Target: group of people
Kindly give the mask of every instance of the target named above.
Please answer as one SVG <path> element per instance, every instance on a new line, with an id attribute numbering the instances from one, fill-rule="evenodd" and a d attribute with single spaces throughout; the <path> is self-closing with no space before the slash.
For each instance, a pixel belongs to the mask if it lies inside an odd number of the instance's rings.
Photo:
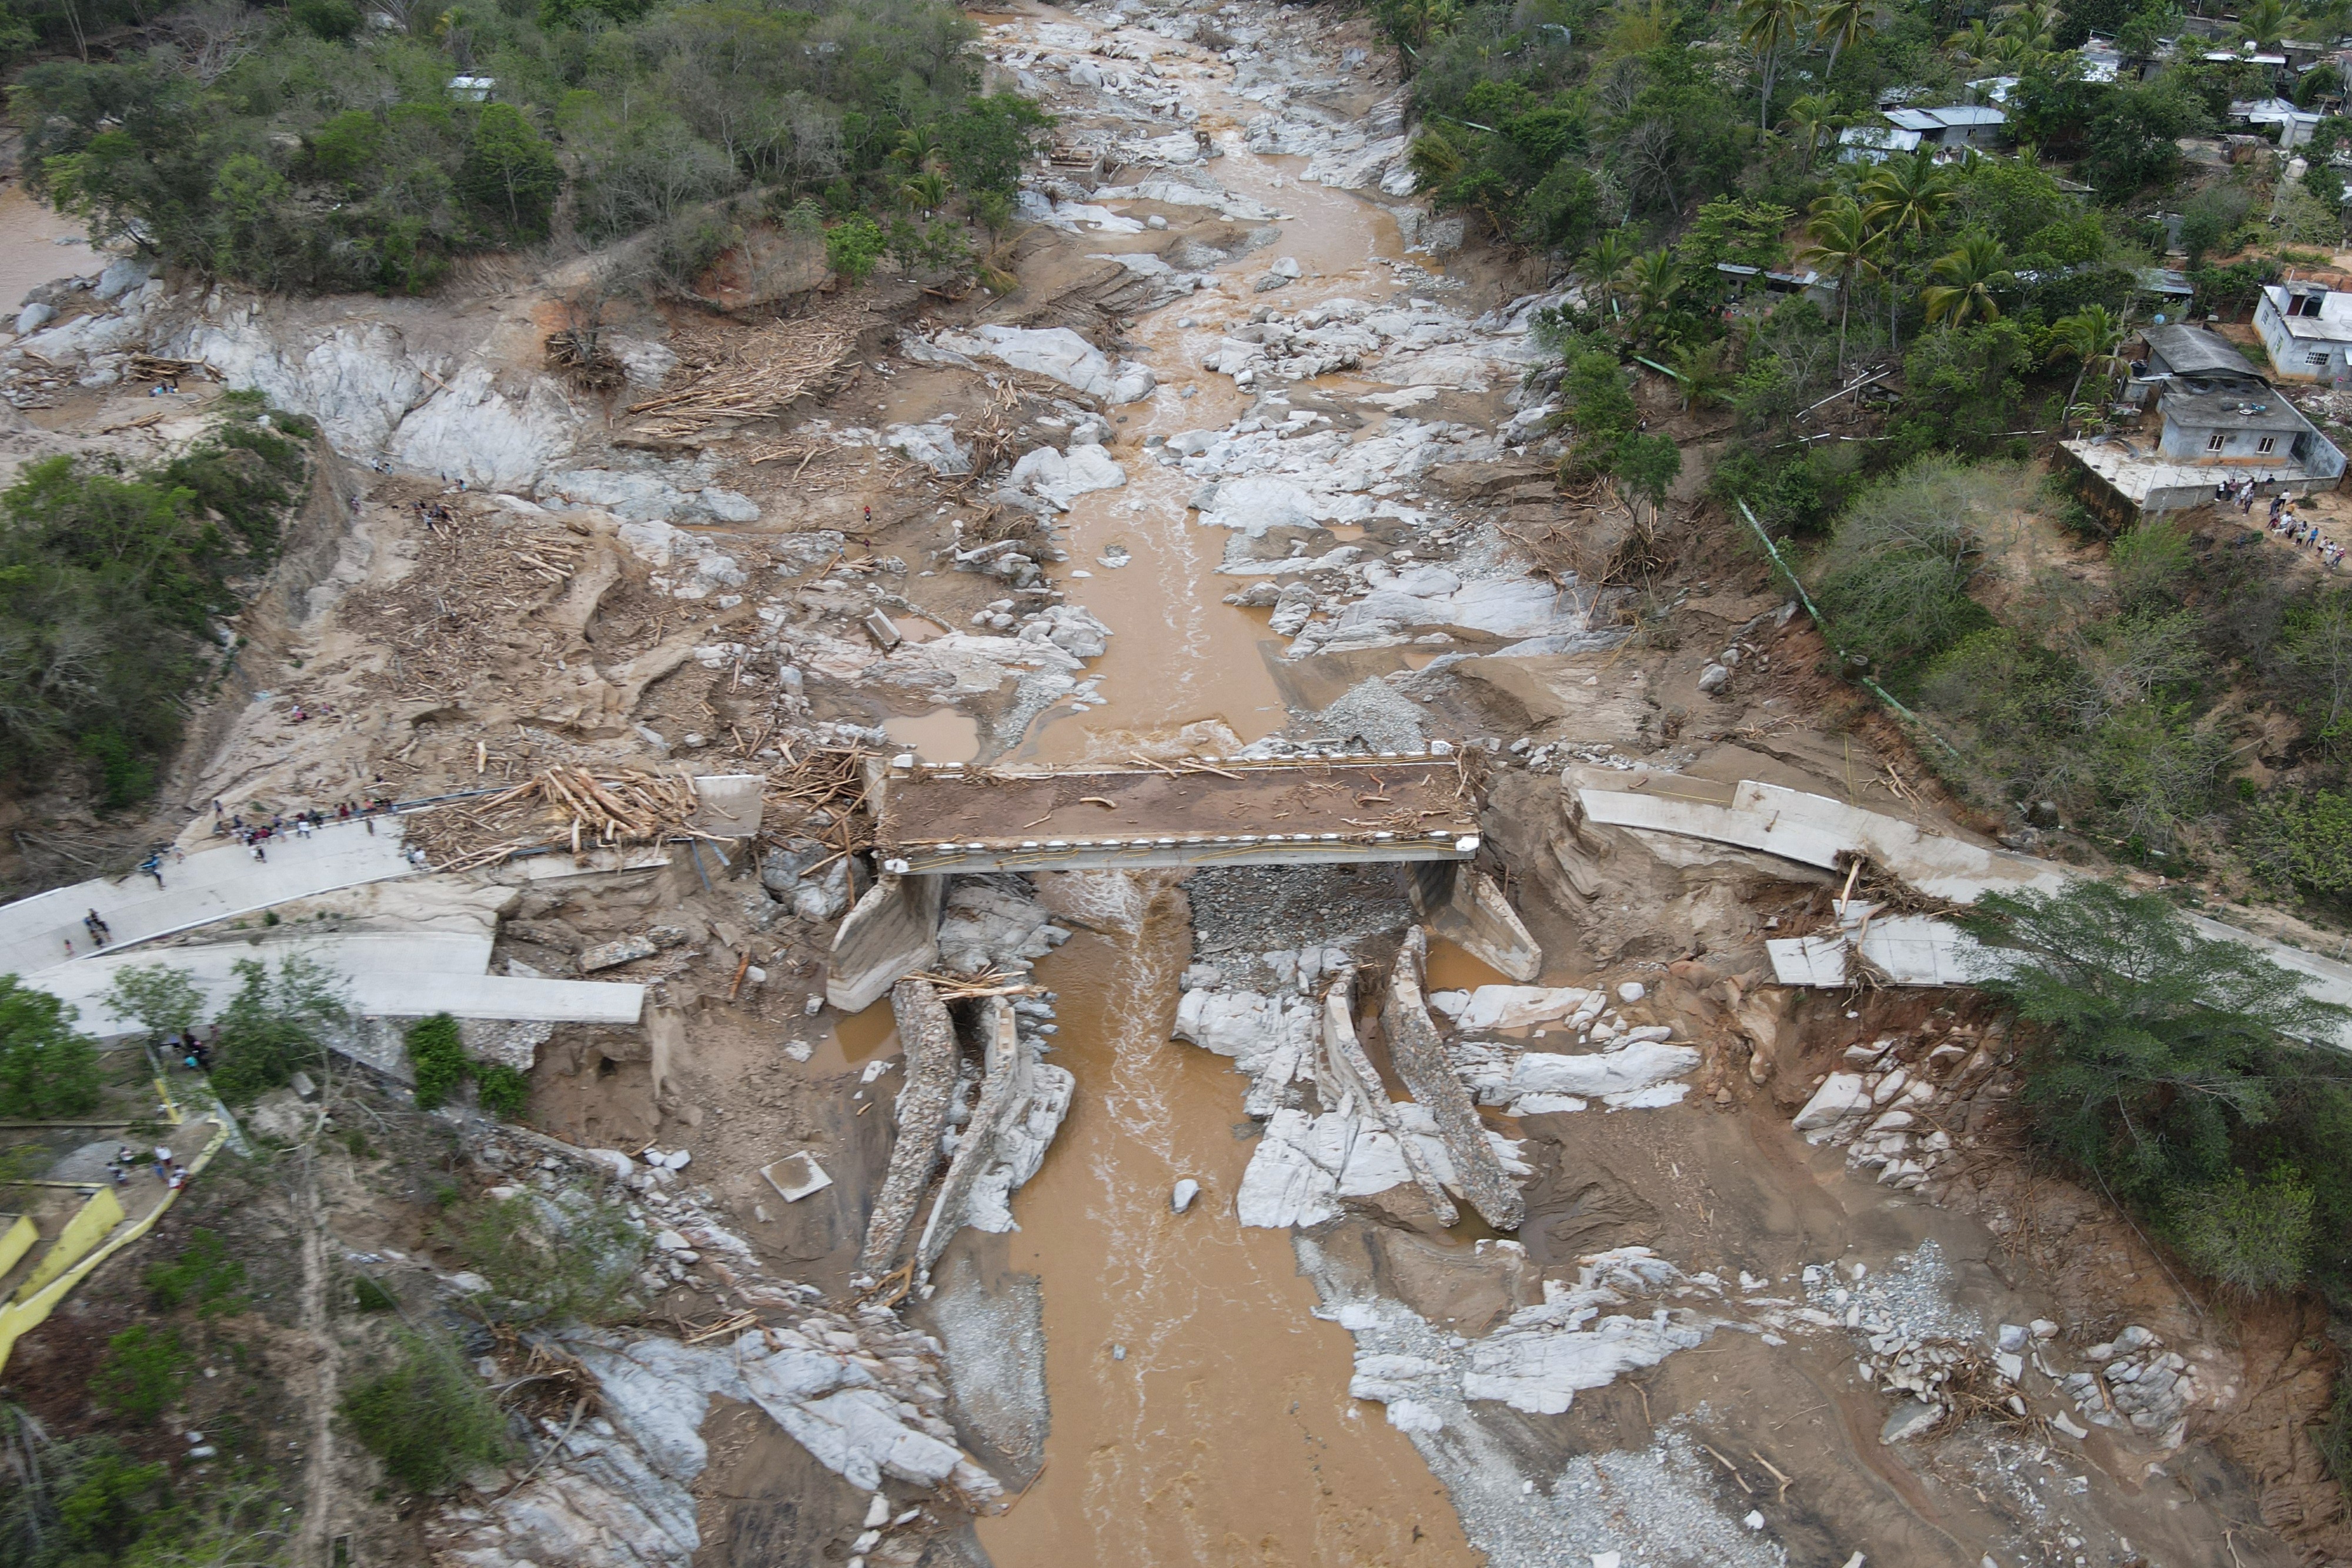
<path id="1" fill-rule="evenodd" d="M 227 813 L 220 800 L 213 801 L 214 822 L 213 836 L 233 838 L 243 843 L 250 844 L 290 832 L 307 838 L 329 820 L 327 813 L 316 808 L 296 812 L 291 818 L 272 812 L 265 822 L 258 818 L 249 823 L 241 813 Z M 390 797 L 372 797 L 355 804 L 348 801 L 337 804 L 332 819 L 338 822 L 392 812 L 395 806 Z"/>
<path id="2" fill-rule="evenodd" d="M 2332 570 L 2338 570 L 2346 553 L 2342 547 L 2323 538 L 2315 522 L 2306 522 L 2298 517 L 2292 498 L 2273 496 L 2270 504 L 2269 527 L 2272 532 L 2284 538 L 2298 548 L 2310 549 Z"/>
<path id="3" fill-rule="evenodd" d="M 151 399 L 158 396 L 169 394 L 177 394 L 180 389 L 175 376 L 168 376 L 152 385 L 148 395 Z"/>
<path id="4" fill-rule="evenodd" d="M 188 1178 L 188 1173 L 167 1146 L 160 1145 L 153 1149 L 152 1166 L 157 1179 L 169 1188 L 175 1190 L 184 1186 Z M 142 1162 L 138 1152 L 127 1145 L 121 1145 L 107 1168 L 113 1185 L 119 1187 L 127 1185 L 132 1173 Z"/>
<path id="5" fill-rule="evenodd" d="M 182 1066 L 194 1071 L 209 1071 L 214 1044 L 200 1038 L 192 1028 L 184 1033 L 167 1033 L 164 1041 L 165 1051 L 178 1060 Z M 213 1031 L 215 1041 L 219 1031 L 216 1024 Z"/>
<path id="6" fill-rule="evenodd" d="M 452 508 L 441 503 L 419 499 L 413 504 L 418 518 L 428 533 L 437 531 L 437 526 L 455 524 L 456 517 Z"/>
<path id="7" fill-rule="evenodd" d="M 2268 501 L 2268 528 L 2298 548 L 2310 549 L 2330 570 L 2339 570 L 2347 553 L 2343 547 L 2323 538 L 2317 524 L 2298 517 L 2294 498 L 2282 493 L 2273 495 Z M 2242 514 L 2250 513 L 2258 487 L 2257 481 L 2249 476 L 2233 479 L 2222 479 L 2215 485 L 2216 505 L 2234 504 Z"/>
<path id="8" fill-rule="evenodd" d="M 84 915 L 82 923 L 94 948 L 103 948 L 111 936 L 110 927 L 96 909 L 92 908 Z M 73 943 L 69 937 L 64 939 L 65 957 L 70 959 L 76 956 Z"/>

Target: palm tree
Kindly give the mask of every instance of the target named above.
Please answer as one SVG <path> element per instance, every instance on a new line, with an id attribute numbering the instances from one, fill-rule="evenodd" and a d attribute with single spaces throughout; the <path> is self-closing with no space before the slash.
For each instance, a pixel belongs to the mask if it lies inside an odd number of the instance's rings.
<path id="1" fill-rule="evenodd" d="M 1994 35 L 1981 18 L 1971 20 L 1965 28 L 1949 35 L 1944 42 L 1944 48 L 1968 63 L 1981 64 L 1990 58 L 1995 50 Z"/>
<path id="2" fill-rule="evenodd" d="M 1833 76 L 1840 51 L 1866 32 L 1874 31 L 1878 21 L 1876 0 L 1824 0 L 1815 17 L 1815 40 L 1830 45 L 1830 56 L 1822 78 L 1825 83 Z"/>
<path id="3" fill-rule="evenodd" d="M 1578 268 L 1580 274 L 1589 285 L 1599 290 L 1604 308 L 1613 302 L 1616 285 L 1623 276 L 1632 259 L 1632 250 L 1622 231 L 1612 230 L 1602 235 L 1586 253 Z"/>
<path id="4" fill-rule="evenodd" d="M 1742 41 L 1755 53 L 1761 66 L 1761 99 L 1759 121 L 1759 131 L 1769 126 L 1769 112 L 1780 50 L 1796 39 L 1810 19 L 1806 0 L 1739 0 L 1736 14 Z"/>
<path id="5" fill-rule="evenodd" d="M 2006 267 L 2006 254 L 1996 238 L 1978 231 L 1963 235 L 1957 248 L 1930 263 L 1927 268 L 1928 285 L 1921 291 L 1927 319 L 1955 328 L 1965 325 L 1971 318 L 1990 321 L 2001 314 L 1992 290 L 2015 284 L 2015 279 Z"/>
<path id="6" fill-rule="evenodd" d="M 2109 374 L 2124 362 L 2116 353 L 2128 330 L 2126 321 L 2112 315 L 2104 305 L 2090 304 L 2051 323 L 2057 346 L 2054 357 L 2071 357 L 2078 361 L 2078 371 L 2065 404 L 2070 410 L 2076 402 L 2084 380 L 2095 368 Z"/>
<path id="7" fill-rule="evenodd" d="M 1646 318 L 1669 306 L 1683 286 L 1684 277 L 1681 266 L 1669 250 L 1662 247 L 1635 258 L 1630 265 L 1629 272 L 1637 297 L 1637 318 Z"/>
<path id="8" fill-rule="evenodd" d="M 946 204 L 950 190 L 947 177 L 936 168 L 926 168 L 900 183 L 898 193 L 902 204 L 911 211 L 920 209 L 928 216 Z"/>
<path id="9" fill-rule="evenodd" d="M 936 127 L 927 126 L 909 126 L 900 131 L 889 158 L 917 172 L 944 168 L 944 153 Z"/>
<path id="10" fill-rule="evenodd" d="M 1842 381 L 1845 371 L 1845 350 L 1850 304 L 1854 284 L 1863 275 L 1878 273 L 1884 235 L 1871 227 L 1860 205 L 1851 196 L 1832 195 L 1818 199 L 1811 210 L 1806 231 L 1807 242 L 1795 257 L 1801 264 L 1837 277 L 1840 298 L 1838 371 Z"/>
<path id="11" fill-rule="evenodd" d="M 2242 44 L 2252 43 L 2259 48 L 2273 48 L 2302 19 L 2294 16 L 2284 0 L 2251 0 L 2239 13 L 2233 40 Z"/>
<path id="12" fill-rule="evenodd" d="M 2046 37 L 2053 34 L 2060 19 L 2061 7 L 2052 0 L 2018 0 L 2014 3 L 1997 7 L 1993 15 L 2000 20 L 2000 30 L 2012 36 L 2032 39 Z"/>
<path id="13" fill-rule="evenodd" d="M 1924 148 L 1907 158 L 1890 158 L 1871 170 L 1858 186 L 1864 214 L 1870 224 L 1892 238 L 1901 238 L 1906 232 L 1918 236 L 1932 227 L 1958 197 L 1948 172 L 1935 163 L 1931 154 Z"/>
<path id="14" fill-rule="evenodd" d="M 1815 152 L 1824 132 L 1833 133 L 1843 127 L 1844 118 L 1837 114 L 1831 100 L 1821 95 L 1803 95 L 1793 100 L 1786 111 L 1787 122 L 1792 130 L 1803 131 L 1806 138 L 1802 169 L 1809 172 Z"/>

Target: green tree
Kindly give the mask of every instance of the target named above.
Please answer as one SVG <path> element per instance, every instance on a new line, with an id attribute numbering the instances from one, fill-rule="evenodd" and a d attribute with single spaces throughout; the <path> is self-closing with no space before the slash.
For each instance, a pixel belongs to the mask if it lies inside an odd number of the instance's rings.
<path id="1" fill-rule="evenodd" d="M 419 1020 L 406 1030 L 405 1043 L 414 1071 L 414 1093 L 418 1109 L 430 1111 L 440 1107 L 467 1078 L 470 1066 L 463 1048 L 457 1021 L 448 1013 L 439 1013 Z"/>
<path id="2" fill-rule="evenodd" d="M 2274 49 L 2302 21 L 2283 0 L 2251 0 L 2239 8 L 2236 25 L 2231 35 L 2233 42 L 2252 45 L 2260 49 Z"/>
<path id="3" fill-rule="evenodd" d="M 1919 238 L 1932 231 L 1957 200 L 1958 193 L 1951 175 L 1923 149 L 1910 157 L 1890 157 L 1873 168 L 1856 187 L 1864 217 L 1873 227 L 1893 238 Z"/>
<path id="4" fill-rule="evenodd" d="M 1022 169 L 1053 121 L 1034 101 L 1012 93 L 1001 92 L 972 99 L 941 126 L 938 149 L 957 188 L 970 196 L 995 194 L 1009 200 L 1014 193 Z"/>
<path id="5" fill-rule="evenodd" d="M 1827 42 L 1832 51 L 1822 78 L 1826 81 L 1833 78 L 1840 52 L 1858 38 L 1876 29 L 1879 20 L 1877 0 L 1823 0 L 1814 16 L 1814 36 L 1817 42 Z"/>
<path id="6" fill-rule="evenodd" d="M 1598 292 L 1603 310 L 1614 300 L 1616 288 L 1633 260 L 1633 250 L 1621 230 L 1611 230 L 1599 236 L 1580 259 L 1576 269 L 1578 277 L 1591 289 Z"/>
<path id="7" fill-rule="evenodd" d="M 1937 653 L 1990 618 L 1968 595 L 1981 562 L 1983 534 L 2013 492 L 2000 470 L 1977 468 L 1946 456 L 1922 458 L 1863 492 L 1840 519 L 1812 567 L 1813 592 L 1841 651 L 1865 656 L 1885 674 Z"/>
<path id="8" fill-rule="evenodd" d="M 175 1402 L 187 1383 L 194 1364 L 176 1330 L 136 1324 L 111 1336 L 89 1387 L 99 1402 L 128 1420 L 142 1426 L 152 1423 Z"/>
<path id="9" fill-rule="evenodd" d="M 2342 1084 L 2352 1068 L 2332 1046 L 2314 1050 L 2307 1042 L 2331 1038 L 2352 1012 L 2308 996 L 2304 979 L 2241 943 L 2200 936 L 2160 894 L 2137 894 L 2111 882 L 2081 879 L 2061 893 L 1989 894 L 1958 922 L 1999 953 L 1979 986 L 2018 1012 L 2028 1048 L 2024 1097 L 2039 1135 L 2068 1160 L 2097 1174 L 2119 1196 L 2160 1211 L 2179 1192 L 2217 1187 L 2231 1175 L 2234 1139 L 2276 1116 L 2285 1092 L 2300 1079 Z"/>
<path id="10" fill-rule="evenodd" d="M 328 1033 L 349 1019 L 339 977 L 313 960 L 296 953 L 281 958 L 275 975 L 258 960 L 241 960 L 233 967 L 240 986 L 219 1017 L 219 1051 L 210 1078 L 215 1088 L 230 1104 L 241 1104 L 289 1082 L 296 1071 L 323 1071 L 326 1061 Z"/>
<path id="11" fill-rule="evenodd" d="M 509 1448 L 503 1416 L 455 1345 L 441 1336 L 403 1333 L 397 1338 L 397 1360 L 383 1372 L 358 1384 L 344 1398 L 340 1411 L 360 1440 L 381 1459 L 390 1479 L 410 1492 L 436 1492 L 447 1489 L 474 1467 L 502 1459 Z"/>
<path id="12" fill-rule="evenodd" d="M 1806 230 L 1807 241 L 1796 258 L 1805 265 L 1837 278 L 1840 305 L 1836 362 L 1839 380 L 1843 381 L 1851 302 L 1855 285 L 1863 277 L 1878 275 L 1885 245 L 1884 232 L 1874 227 L 1860 204 L 1853 198 L 1837 194 L 1818 199 L 1811 211 Z"/>
<path id="13" fill-rule="evenodd" d="M 854 287 L 867 280 L 888 245 L 883 230 L 870 218 L 861 214 L 847 217 L 826 231 L 824 243 L 828 265 Z"/>
<path id="14" fill-rule="evenodd" d="M 1786 253 L 1781 237 L 1793 215 L 1790 209 L 1769 203 L 1723 197 L 1703 204 L 1674 249 L 1686 268 L 1703 271 L 1724 262 L 1762 268 L 1778 266 Z"/>
<path id="15" fill-rule="evenodd" d="M 1756 56 L 1760 72 L 1758 129 L 1762 130 L 1769 124 L 1769 108 L 1781 53 L 1805 30 L 1812 14 L 1805 0 L 1739 0 L 1734 14 L 1741 40 Z"/>
<path id="16" fill-rule="evenodd" d="M 1838 111 L 1832 100 L 1823 96 L 1809 94 L 1794 99 L 1787 109 L 1787 122 L 1791 129 L 1804 134 L 1801 171 L 1809 173 L 1818 149 L 1825 135 L 1832 138 L 1846 123 L 1846 118 Z"/>
<path id="17" fill-rule="evenodd" d="M 116 972 L 106 996 L 106 1007 L 119 1017 L 135 1019 L 153 1039 L 187 1032 L 197 1024 L 205 1007 L 205 998 L 188 970 L 160 964 L 128 967 Z"/>
<path id="18" fill-rule="evenodd" d="M 2311 1262 L 2315 1195 L 2310 1184 L 2293 1169 L 2280 1167 L 2258 1184 L 2237 1172 L 2216 1186 L 2188 1192 L 2173 1203 L 2170 1228 L 2175 1245 L 2193 1269 L 2237 1294 L 2253 1297 L 2293 1290 L 2304 1281 Z"/>
<path id="19" fill-rule="evenodd" d="M 458 181 L 459 193 L 477 209 L 502 222 L 508 233 L 519 238 L 539 238 L 545 234 L 553 203 L 562 187 L 562 176 L 553 150 L 512 104 L 488 103 L 478 111 Z"/>
<path id="20" fill-rule="evenodd" d="M 0 1116 L 17 1118 L 53 1118 L 83 1114 L 96 1107 L 101 1095 L 101 1075 L 93 1040 L 71 1029 L 78 1010 L 55 997 L 25 987 L 15 975 L 0 976 Z"/>
<path id="21" fill-rule="evenodd" d="M 2091 304 L 2052 323 L 2053 358 L 2074 360 L 2078 367 L 2068 394 L 2067 407 L 2070 412 L 2076 404 L 2084 378 L 2095 369 L 2107 375 L 2123 363 L 2116 355 L 2127 329 L 2126 321 L 2111 313 L 2104 305 Z"/>

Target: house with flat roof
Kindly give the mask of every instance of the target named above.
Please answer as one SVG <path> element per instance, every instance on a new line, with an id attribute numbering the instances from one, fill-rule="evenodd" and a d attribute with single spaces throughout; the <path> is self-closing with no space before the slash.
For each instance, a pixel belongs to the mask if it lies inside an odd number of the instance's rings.
<path id="1" fill-rule="evenodd" d="M 2352 381 L 2352 293 L 2316 281 L 2289 282 L 2263 286 L 2253 321 L 2278 379 L 2322 382 L 2340 385 Z"/>
<path id="2" fill-rule="evenodd" d="M 2085 502 L 2120 528 L 2141 516 L 2193 507 L 2211 498 L 2217 485 L 2252 479 L 2259 494 L 2303 494 L 2336 487 L 2346 471 L 2346 456 L 2224 338 L 2205 329 L 2176 324 L 2149 328 L 2125 401 L 2153 404 L 2156 427 L 2072 439 L 2060 444 L 2076 471 L 2078 489 Z"/>

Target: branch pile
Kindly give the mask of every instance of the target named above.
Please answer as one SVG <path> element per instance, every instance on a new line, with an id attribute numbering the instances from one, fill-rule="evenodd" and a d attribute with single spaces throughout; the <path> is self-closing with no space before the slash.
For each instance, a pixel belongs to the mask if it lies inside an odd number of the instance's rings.
<path id="1" fill-rule="evenodd" d="M 700 803 L 690 778 L 649 774 L 635 768 L 609 769 L 600 774 L 581 767 L 561 766 L 542 769 L 522 783 L 482 800 L 448 802 L 412 819 L 411 838 L 422 838 L 429 853 L 448 871 L 497 864 L 523 851 L 566 846 L 574 856 L 593 848 L 654 842 L 675 837 L 713 838 L 689 824 Z"/>
<path id="2" fill-rule="evenodd" d="M 833 322 L 803 319 L 772 321 L 747 334 L 705 339 L 690 347 L 700 351 L 700 362 L 674 373 L 686 378 L 677 387 L 628 407 L 628 414 L 645 417 L 635 428 L 639 434 L 674 440 L 698 435 L 716 421 L 774 418 L 804 394 L 832 391 L 845 364 L 854 355 L 864 321 L 863 313 Z"/>
<path id="3" fill-rule="evenodd" d="M 566 764 L 541 768 L 526 780 L 493 795 L 447 801 L 407 817 L 407 834 L 443 869 L 458 871 L 492 866 L 521 853 L 556 850 L 578 855 L 593 849 L 646 844 L 684 837 L 726 841 L 692 825 L 700 802 L 691 776 L 656 774 L 633 768 Z M 814 837 L 833 846 L 838 854 L 858 854 L 873 845 L 864 751 L 856 747 L 819 747 L 796 757 L 792 740 L 777 740 L 783 759 L 769 771 L 762 795 L 768 838 Z"/>

